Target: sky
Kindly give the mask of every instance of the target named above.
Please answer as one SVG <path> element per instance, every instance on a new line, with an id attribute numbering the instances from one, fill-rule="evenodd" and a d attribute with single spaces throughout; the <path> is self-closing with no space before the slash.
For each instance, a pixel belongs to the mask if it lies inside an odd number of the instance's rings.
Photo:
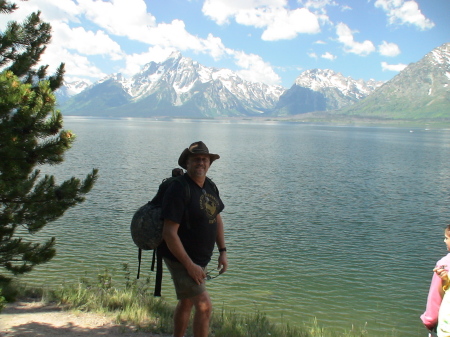
<path id="1" fill-rule="evenodd" d="M 63 61 L 66 66 L 65 82 L 81 80 L 93 83 L 113 73 L 120 73 L 127 77 L 134 75 L 146 64 L 152 61 L 163 62 L 172 52 L 177 51 L 205 66 L 230 69 L 246 80 L 290 88 L 303 71 L 311 69 L 331 69 L 353 79 L 388 81 L 409 64 L 418 61 L 436 47 L 450 41 L 450 0 L 30 0 L 26 1 L 14 0 L 20 8 L 12 14 L 0 14 L 0 30 L 4 30 L 8 21 L 23 21 L 30 13 L 40 10 L 42 19 L 52 25 L 52 40 L 40 62 L 49 65 L 50 73 Z"/>

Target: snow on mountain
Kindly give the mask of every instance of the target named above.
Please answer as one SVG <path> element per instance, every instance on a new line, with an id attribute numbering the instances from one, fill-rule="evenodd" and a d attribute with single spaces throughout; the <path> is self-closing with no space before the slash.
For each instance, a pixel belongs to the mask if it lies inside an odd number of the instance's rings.
<path id="1" fill-rule="evenodd" d="M 67 93 L 70 97 L 71 96 L 75 95 L 86 89 L 92 83 L 89 83 L 85 81 L 73 81 L 75 82 L 71 82 L 64 85 L 67 89 Z"/>
<path id="2" fill-rule="evenodd" d="M 92 113 L 97 109 L 102 109 L 116 115 L 126 114 L 153 115 L 172 115 L 181 116 L 188 114 L 209 117 L 259 115 L 281 109 L 287 114 L 310 111 L 335 109 L 354 102 L 371 93 L 381 83 L 373 81 L 354 80 L 328 69 L 323 70 L 317 69 L 304 71 L 296 80 L 290 92 L 282 87 L 246 81 L 229 69 L 221 69 L 204 66 L 193 60 L 182 56 L 180 52 L 174 52 L 164 61 L 159 63 L 151 62 L 145 65 L 140 72 L 127 79 L 120 74 L 113 74 L 95 83 L 83 92 L 83 104 L 72 103 L 67 107 L 68 113 Z M 315 104 L 303 104 L 301 100 L 313 94 Z M 289 104 L 289 113 L 282 105 Z M 292 99 L 297 102 L 292 105 Z"/>
<path id="3" fill-rule="evenodd" d="M 71 82 L 68 82 L 64 83 L 64 85 L 57 90 L 55 91 L 55 95 L 59 103 L 62 103 L 68 100 L 69 98 L 78 94 L 90 86 L 90 83 L 89 83 L 85 81 L 75 81 Z"/>
<path id="4" fill-rule="evenodd" d="M 131 82 L 128 86 L 128 93 L 132 96 L 134 100 L 139 100 L 160 90 L 163 84 L 167 88 L 171 88 L 175 97 L 173 103 L 175 105 L 180 106 L 194 95 L 198 94 L 199 88 L 209 86 L 216 86 L 219 101 L 224 102 L 230 94 L 241 100 L 252 102 L 253 105 L 258 101 L 261 108 L 270 109 L 284 90 L 281 86 L 272 87 L 259 83 L 253 83 L 245 81 L 235 73 L 228 69 L 224 69 L 208 68 L 189 58 L 185 58 L 178 52 L 173 52 L 167 60 L 160 64 L 152 62 L 146 65 L 141 72 L 135 75 L 131 78 Z M 227 94 L 222 90 L 228 90 Z"/>
<path id="5" fill-rule="evenodd" d="M 284 89 L 280 86 L 270 86 L 260 83 L 253 83 L 245 81 L 232 71 L 227 69 L 208 68 L 189 58 L 185 58 L 178 52 L 174 52 L 164 61 L 160 63 L 150 62 L 143 67 L 140 72 L 127 79 L 120 74 L 113 74 L 99 81 L 85 90 L 82 95 L 77 94 L 65 107 L 67 113 L 76 114 L 91 114 L 100 109 L 116 115 L 126 114 L 153 115 L 182 115 L 186 113 L 202 116 L 218 116 L 260 114 L 273 108 Z M 81 100 L 83 104 L 78 104 L 77 99 Z"/>
<path id="6" fill-rule="evenodd" d="M 145 65 L 140 72 L 130 78 L 126 78 L 120 74 L 113 74 L 89 86 L 85 83 L 70 83 L 56 92 L 59 96 L 58 101 L 65 113 L 77 115 L 146 117 L 155 116 L 200 117 L 253 116 L 265 114 L 275 116 L 291 115 L 317 111 L 346 110 L 355 106 L 351 113 L 361 113 L 363 106 L 366 111 L 375 109 L 378 105 L 393 102 L 390 106 L 377 109 L 384 112 L 393 111 L 399 107 L 427 111 L 431 111 L 436 115 L 445 115 L 448 108 L 447 98 L 450 85 L 450 45 L 448 43 L 432 51 L 416 64 L 411 64 L 387 83 L 371 80 L 355 80 L 329 69 L 317 69 L 307 70 L 300 74 L 291 88 L 287 90 L 281 87 L 246 81 L 229 69 L 220 69 L 204 66 L 189 58 L 185 58 L 178 52 L 174 52 L 164 61 L 159 63 L 151 62 Z M 65 103 L 69 95 L 73 96 Z M 366 101 L 366 105 L 361 105 L 362 101 Z"/>
<path id="7" fill-rule="evenodd" d="M 450 63 L 450 44 L 446 44 L 438 48 L 437 48 L 432 51 L 428 54 L 427 54 L 426 58 L 428 58 L 430 63 L 432 63 L 436 65 L 441 65 L 448 66 Z"/>
<path id="8" fill-rule="evenodd" d="M 345 96 L 353 97 L 356 99 L 360 99 L 371 93 L 375 89 L 383 84 L 383 82 L 379 82 L 372 80 L 370 82 L 366 82 L 363 80 L 355 80 L 350 77 L 344 77 L 341 73 L 337 73 L 329 69 L 312 69 L 304 72 L 295 80 L 295 85 L 308 88 L 314 91 L 322 92 L 328 88 L 336 89 Z"/>
<path id="9" fill-rule="evenodd" d="M 314 69 L 304 71 L 295 81 L 294 85 L 282 94 L 272 114 L 278 116 L 292 115 L 316 111 L 328 111 L 338 109 L 350 105 L 363 98 L 369 95 L 384 83 L 371 80 L 367 82 L 363 80 L 355 80 L 350 77 L 345 77 L 341 74 L 328 69 Z"/>

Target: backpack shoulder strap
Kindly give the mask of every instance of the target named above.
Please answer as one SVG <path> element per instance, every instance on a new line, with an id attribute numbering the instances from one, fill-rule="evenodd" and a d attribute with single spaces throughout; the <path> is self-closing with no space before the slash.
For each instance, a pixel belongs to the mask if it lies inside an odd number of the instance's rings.
<path id="1" fill-rule="evenodd" d="M 190 201 L 190 189 L 189 184 L 185 177 L 183 176 L 179 176 L 174 179 L 183 185 L 185 192 L 185 205 L 188 205 Z"/>
<path id="2" fill-rule="evenodd" d="M 191 193 L 188 181 L 186 179 L 184 176 L 178 176 L 180 177 L 176 177 L 176 181 L 178 181 L 183 186 L 185 195 L 185 206 L 184 219 L 186 223 L 188 229 L 190 229 L 189 214 L 187 205 L 188 206 L 189 205 L 191 197 Z"/>
<path id="3" fill-rule="evenodd" d="M 216 184 L 214 182 L 211 178 L 207 177 L 206 178 L 206 179 L 212 186 L 214 190 L 217 194 L 218 195 L 219 195 L 219 191 Z"/>

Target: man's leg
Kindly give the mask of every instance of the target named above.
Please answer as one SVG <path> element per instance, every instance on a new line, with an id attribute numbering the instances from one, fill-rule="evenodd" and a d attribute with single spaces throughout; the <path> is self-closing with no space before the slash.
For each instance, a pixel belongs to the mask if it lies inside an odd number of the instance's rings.
<path id="1" fill-rule="evenodd" d="M 209 324 L 212 311 L 212 304 L 208 293 L 209 292 L 205 291 L 200 294 L 190 299 L 195 307 L 195 312 L 193 326 L 194 337 L 207 337 L 209 332 Z"/>
<path id="2" fill-rule="evenodd" d="M 212 310 L 212 304 L 209 295 L 206 290 L 205 283 L 197 284 L 194 281 L 188 274 L 186 269 L 178 262 L 165 259 L 164 260 L 171 274 L 179 301 L 175 310 L 174 317 L 174 337 L 183 337 L 186 331 L 189 321 L 192 308 L 195 307 L 195 312 L 193 328 L 194 332 L 194 337 L 207 337 L 209 330 L 209 323 Z"/>
<path id="3" fill-rule="evenodd" d="M 193 306 L 193 302 L 189 299 L 180 299 L 176 307 L 174 315 L 174 332 L 173 337 L 184 337 L 189 322 L 191 311 Z"/>

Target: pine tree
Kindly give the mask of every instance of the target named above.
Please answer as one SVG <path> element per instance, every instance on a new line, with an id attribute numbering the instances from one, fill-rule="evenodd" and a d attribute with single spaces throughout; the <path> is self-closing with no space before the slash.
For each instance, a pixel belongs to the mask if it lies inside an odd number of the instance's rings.
<path id="1" fill-rule="evenodd" d="M 39 166 L 59 164 L 64 160 L 64 154 L 71 146 L 75 139 L 74 133 L 63 129 L 63 120 L 61 112 L 55 109 L 56 102 L 54 92 L 63 84 L 64 64 L 61 64 L 54 75 L 46 76 L 47 66 L 35 67 L 51 38 L 51 26 L 41 21 L 39 12 L 31 14 L 23 23 L 10 22 L 4 32 L 0 32 L 0 263 L 4 273 L 0 272 L 0 279 L 9 280 L 8 276 L 30 272 L 34 266 L 50 261 L 55 256 L 55 237 L 39 243 L 32 237 L 47 224 L 61 217 L 66 210 L 84 201 L 84 196 L 92 189 L 97 177 L 96 168 L 83 180 L 72 178 L 57 184 L 53 175 L 40 175 Z M 0 15 L 6 15 L 17 9 L 16 5 L 4 0 L 0 0 Z"/>

